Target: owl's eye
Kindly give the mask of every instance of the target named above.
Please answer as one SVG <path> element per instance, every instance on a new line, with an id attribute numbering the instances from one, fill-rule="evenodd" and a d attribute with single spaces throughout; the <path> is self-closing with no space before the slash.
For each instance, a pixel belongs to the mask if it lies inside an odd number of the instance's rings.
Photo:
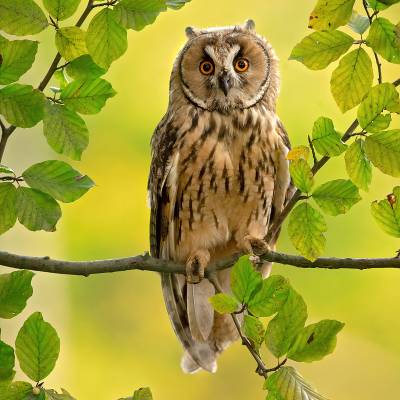
<path id="1" fill-rule="evenodd" d="M 214 64 L 210 61 L 206 60 L 201 62 L 199 67 L 200 71 L 203 75 L 209 75 L 213 74 L 214 70 Z"/>
<path id="2" fill-rule="evenodd" d="M 243 58 L 238 58 L 235 62 L 234 67 L 236 71 L 241 73 L 247 71 L 249 67 L 249 62 L 247 59 Z"/>

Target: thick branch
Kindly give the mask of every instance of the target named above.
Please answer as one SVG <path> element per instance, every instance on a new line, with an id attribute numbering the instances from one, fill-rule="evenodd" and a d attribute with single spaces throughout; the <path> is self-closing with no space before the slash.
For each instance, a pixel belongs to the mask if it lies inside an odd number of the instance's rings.
<path id="1" fill-rule="evenodd" d="M 0 252 L 0 265 L 13 268 L 61 274 L 88 276 L 94 274 L 108 273 L 132 270 L 137 270 L 159 272 L 167 272 L 185 274 L 185 266 L 181 264 L 170 261 L 153 258 L 147 254 L 124 258 L 99 260 L 95 261 L 73 261 L 55 260 L 48 257 L 35 257 L 18 255 L 5 252 Z M 311 261 L 301 256 L 287 254 L 271 251 L 269 251 L 260 256 L 261 261 L 267 261 L 290 265 L 301 268 L 349 269 L 357 269 L 361 270 L 366 269 L 400 268 L 400 258 L 331 258 L 327 257 Z M 210 276 L 213 272 L 231 267 L 241 255 L 239 253 L 231 257 L 213 264 L 207 268 L 207 276 Z"/>
<path id="2" fill-rule="evenodd" d="M 268 233 L 266 239 L 269 243 L 275 240 L 279 232 L 284 221 L 296 204 L 301 198 L 301 191 L 297 189 L 282 211 L 278 216 L 275 221 L 271 226 Z M 359 123 L 357 119 L 355 119 L 345 132 L 341 139 L 344 142 L 348 141 L 352 136 Z M 330 157 L 325 156 L 312 166 L 312 170 L 313 176 L 329 161 Z M 391 83 L 396 87 L 400 85 L 400 78 Z"/>

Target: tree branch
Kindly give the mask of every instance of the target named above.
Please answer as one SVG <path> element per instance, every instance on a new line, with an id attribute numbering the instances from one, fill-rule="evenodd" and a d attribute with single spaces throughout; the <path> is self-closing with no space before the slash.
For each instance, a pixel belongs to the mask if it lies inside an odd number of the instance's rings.
<path id="1" fill-rule="evenodd" d="M 301 198 L 301 191 L 297 189 L 291 198 L 281 212 L 277 217 L 274 223 L 270 227 L 266 239 L 267 242 L 270 243 L 275 240 L 280 230 L 282 225 L 286 218 L 297 203 Z M 355 119 L 345 132 L 341 139 L 343 143 L 344 142 L 348 141 L 352 136 L 359 123 L 357 119 Z M 329 161 L 330 157 L 328 156 L 323 156 L 318 162 L 313 165 L 312 170 L 313 176 Z M 396 87 L 400 85 L 400 78 L 391 83 Z"/>
<path id="2" fill-rule="evenodd" d="M 74 261 L 56 260 L 49 257 L 35 257 L 18 255 L 0 251 L 0 265 L 17 269 L 26 269 L 35 271 L 62 274 L 87 276 L 95 274 L 109 273 L 133 270 L 160 272 L 165 272 L 185 274 L 185 265 L 171 261 L 158 259 L 151 257 L 148 253 L 131 257 L 90 261 Z M 342 258 L 326 257 L 311 261 L 301 256 L 281 253 L 273 251 L 268 251 L 260 256 L 260 262 L 274 262 L 301 268 L 347 269 L 356 269 L 360 270 L 369 269 L 382 269 L 391 268 L 400 269 L 400 258 L 396 257 L 390 258 Z M 238 253 L 230 257 L 212 264 L 206 268 L 206 276 L 210 277 L 214 272 L 228 268 L 232 266 L 243 253 Z"/>

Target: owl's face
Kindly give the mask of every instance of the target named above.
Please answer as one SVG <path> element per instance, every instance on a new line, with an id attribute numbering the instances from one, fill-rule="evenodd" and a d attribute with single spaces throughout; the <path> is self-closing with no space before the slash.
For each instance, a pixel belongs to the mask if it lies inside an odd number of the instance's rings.
<path id="1" fill-rule="evenodd" d="M 210 111 L 217 110 L 224 112 L 237 108 L 242 109 L 251 107 L 257 103 L 266 96 L 272 80 L 275 84 L 271 95 L 275 96 L 278 77 L 277 59 L 270 45 L 253 31 L 254 24 L 251 20 L 243 26 L 239 27 L 218 28 L 197 31 L 190 27 L 186 30 L 189 39 L 178 60 L 179 78 L 183 92 L 189 101 L 202 108 Z"/>

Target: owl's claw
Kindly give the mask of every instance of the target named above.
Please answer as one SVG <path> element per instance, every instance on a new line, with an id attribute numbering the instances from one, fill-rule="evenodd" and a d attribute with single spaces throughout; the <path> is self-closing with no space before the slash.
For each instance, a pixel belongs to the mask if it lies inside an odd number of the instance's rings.
<path id="1" fill-rule="evenodd" d="M 193 255 L 189 258 L 186 264 L 186 279 L 188 283 L 193 284 L 199 284 L 204 277 L 206 267 L 209 262 L 210 256 L 208 251 L 198 251 Z"/>
<path id="2" fill-rule="evenodd" d="M 262 239 L 260 239 L 250 235 L 248 235 L 244 237 L 244 245 L 245 249 L 250 256 L 251 257 L 255 259 L 258 259 L 258 263 L 260 260 L 260 256 L 270 249 L 270 247 L 266 241 Z"/>

